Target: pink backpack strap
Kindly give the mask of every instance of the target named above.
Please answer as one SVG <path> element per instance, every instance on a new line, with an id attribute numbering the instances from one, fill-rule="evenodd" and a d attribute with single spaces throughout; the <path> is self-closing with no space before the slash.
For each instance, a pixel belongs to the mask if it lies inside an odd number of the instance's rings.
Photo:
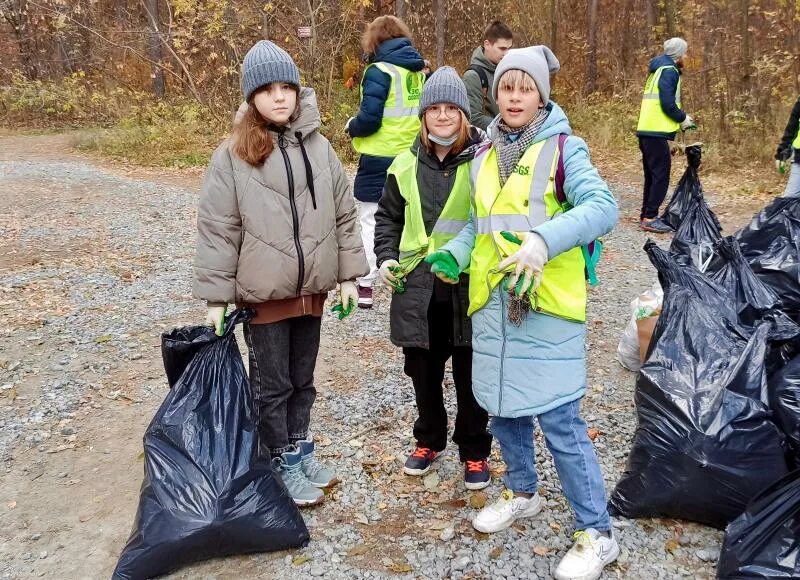
<path id="1" fill-rule="evenodd" d="M 558 135 L 558 152 L 559 154 L 557 168 L 555 178 L 555 190 L 557 201 L 562 205 L 568 202 L 564 191 L 565 171 L 563 157 L 564 159 L 564 146 L 568 135 L 563 133 Z"/>

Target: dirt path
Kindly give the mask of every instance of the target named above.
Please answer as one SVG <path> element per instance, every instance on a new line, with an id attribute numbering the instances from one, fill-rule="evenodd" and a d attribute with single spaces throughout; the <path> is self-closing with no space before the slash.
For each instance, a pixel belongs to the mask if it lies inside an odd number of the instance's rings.
<path id="1" fill-rule="evenodd" d="M 194 214 L 200 172 L 174 172 L 120 167 L 76 155 L 70 149 L 68 136 L 0 138 L 0 337 L 0 578 L 108 578 L 131 529 L 142 474 L 141 435 L 167 389 L 160 362 L 159 335 L 165 329 L 203 319 L 203 307 L 189 296 Z M 497 554 L 472 576 L 513 576 L 512 559 L 500 555 L 524 545 L 530 554 L 530 574 L 544 577 L 568 544 L 569 517 L 556 483 L 545 478 L 543 489 L 556 516 L 492 539 L 471 532 L 469 497 L 459 485 L 460 467 L 452 454 L 441 469 L 442 482 L 432 490 L 398 474 L 399 462 L 409 445 L 414 400 L 401 369 L 401 355 L 387 340 L 387 294 L 380 292 L 376 309 L 341 325 L 327 318 L 317 376 L 321 393 L 314 414 L 323 454 L 340 465 L 345 482 L 325 506 L 307 515 L 313 542 L 304 552 L 305 564 L 287 553 L 247 556 L 203 563 L 177 573 L 175 577 L 240 578 L 303 576 L 358 577 L 404 574 L 407 565 L 417 575 L 437 577 L 471 574 L 453 564 L 459 558 L 478 559 L 483 546 Z M 654 278 L 640 249 L 645 237 L 635 228 L 637 185 L 615 186 L 625 215 L 609 242 L 602 269 L 603 293 L 592 295 L 590 391 L 585 402 L 585 416 L 604 433 L 597 442 L 609 486 L 620 476 L 635 421 L 632 400 L 633 378 L 613 360 L 630 298 Z M 637 577 L 635 570 L 665 560 L 656 577 L 710 577 L 713 567 L 694 553 L 717 543 L 720 534 L 694 525 L 647 519 L 630 525 L 630 543 L 622 542 L 628 557 L 610 569 L 607 577 Z M 747 220 L 766 200 L 714 196 L 709 199 L 729 231 Z M 688 537 L 686 547 L 665 556 L 663 545 L 678 529 Z M 458 536 L 449 542 L 438 539 L 443 526 L 452 526 Z M 553 465 L 545 453 L 539 461 L 546 473 Z M 372 426 L 374 430 L 353 441 L 352 435 Z M 428 555 L 446 562 L 425 564 Z M 547 533 L 556 540 L 540 540 Z"/>

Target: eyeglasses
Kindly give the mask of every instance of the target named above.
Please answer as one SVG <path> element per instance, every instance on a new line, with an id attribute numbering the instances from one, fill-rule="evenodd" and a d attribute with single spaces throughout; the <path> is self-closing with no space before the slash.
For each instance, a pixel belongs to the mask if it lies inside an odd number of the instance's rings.
<path id="1" fill-rule="evenodd" d="M 453 105 L 440 105 L 436 106 L 428 107 L 425 111 L 425 115 L 429 117 L 434 119 L 438 117 L 443 114 L 446 118 L 451 119 L 456 118 L 460 112 L 459 108 Z"/>

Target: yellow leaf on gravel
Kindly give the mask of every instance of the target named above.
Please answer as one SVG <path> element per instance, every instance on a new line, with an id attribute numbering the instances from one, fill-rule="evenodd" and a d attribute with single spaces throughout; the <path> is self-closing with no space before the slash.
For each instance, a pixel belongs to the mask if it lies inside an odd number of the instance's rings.
<path id="1" fill-rule="evenodd" d="M 675 539 L 674 538 L 669 540 L 665 543 L 665 550 L 670 553 L 674 553 L 680 546 L 679 542 Z"/>
<path id="2" fill-rule="evenodd" d="M 300 566 L 312 560 L 313 559 L 309 556 L 305 555 L 296 555 L 292 560 L 292 564 L 295 566 Z"/>
<path id="3" fill-rule="evenodd" d="M 469 504 L 471 508 L 476 509 L 482 509 L 486 504 L 488 499 L 486 494 L 482 492 L 478 492 L 470 496 L 469 500 Z"/>

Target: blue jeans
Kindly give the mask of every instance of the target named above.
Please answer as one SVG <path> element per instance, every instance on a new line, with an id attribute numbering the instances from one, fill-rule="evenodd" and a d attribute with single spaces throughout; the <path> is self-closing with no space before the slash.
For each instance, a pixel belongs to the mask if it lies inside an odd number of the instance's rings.
<path id="1" fill-rule="evenodd" d="M 789 178 L 783 196 L 786 197 L 795 197 L 800 196 L 800 163 L 794 162 L 791 164 Z"/>
<path id="2" fill-rule="evenodd" d="M 612 528 L 607 510 L 605 486 L 593 445 L 587 434 L 587 425 L 580 415 L 580 400 L 575 400 L 538 416 L 538 421 L 544 435 L 547 446 L 553 457 L 562 488 L 576 515 L 576 529 L 583 530 L 591 527 L 600 531 L 606 531 Z M 492 417 L 491 432 L 500 444 L 503 458 L 507 466 L 505 485 L 514 492 L 537 493 L 538 479 L 535 468 L 534 429 L 534 416 L 515 418 Z"/>

